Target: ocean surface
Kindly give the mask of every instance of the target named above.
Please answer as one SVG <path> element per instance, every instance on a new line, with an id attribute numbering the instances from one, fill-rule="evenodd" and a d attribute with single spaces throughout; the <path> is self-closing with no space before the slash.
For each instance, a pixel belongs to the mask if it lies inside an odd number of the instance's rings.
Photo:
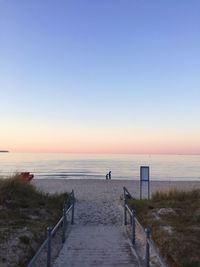
<path id="1" fill-rule="evenodd" d="M 200 155 L 126 155 L 122 154 L 118 155 L 112 155 L 108 154 L 104 155 L 80 154 L 57 154 L 53 153 L 49 154 L 41 153 L 0 153 L 0 176 L 6 177 L 17 172 L 27 171 L 33 173 L 35 178 L 46 178 L 83 179 L 105 179 L 105 175 L 110 171 L 112 171 L 112 179 L 139 179 L 140 166 L 150 166 L 150 179 L 153 180 L 200 180 Z"/>

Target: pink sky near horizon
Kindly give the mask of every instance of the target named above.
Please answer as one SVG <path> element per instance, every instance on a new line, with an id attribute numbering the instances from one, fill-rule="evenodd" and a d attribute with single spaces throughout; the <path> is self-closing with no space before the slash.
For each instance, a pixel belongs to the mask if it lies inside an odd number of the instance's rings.
<path id="1" fill-rule="evenodd" d="M 103 149 L 105 148 L 99 149 L 95 147 L 87 148 L 83 146 L 76 149 L 62 148 L 53 148 L 53 147 L 48 149 L 47 147 L 42 148 L 42 149 L 38 147 L 34 148 L 28 146 L 22 149 L 17 147 L 15 147 L 10 149 L 8 148 L 9 152 L 20 153 L 59 153 L 90 154 L 167 154 L 172 154 L 177 155 L 175 154 L 196 155 L 200 155 L 200 146 L 197 147 L 199 148 L 193 147 L 189 147 L 183 148 L 182 146 L 174 147 L 169 147 L 168 149 L 164 149 L 161 147 L 152 148 L 148 149 L 135 149 L 133 145 L 132 147 L 134 148 L 124 149 L 113 149 L 109 147 L 110 148 Z"/>
<path id="2" fill-rule="evenodd" d="M 95 137 L 88 136 L 87 138 L 73 137 L 66 137 L 63 139 L 59 138 L 59 136 L 42 138 L 38 139 L 29 136 L 25 138 L 17 138 L 10 137 L 6 143 L 6 139 L 2 140 L 3 147 L 0 149 L 6 149 L 12 152 L 28 152 L 61 153 L 92 153 L 96 154 L 100 153 L 119 154 L 200 154 L 200 141 L 196 138 L 192 140 L 185 138 L 176 138 L 170 137 L 162 138 L 158 136 L 154 138 L 150 136 L 146 138 L 137 137 L 133 138 L 122 138 L 113 136 L 113 138 L 98 137 L 94 136 Z"/>
<path id="3" fill-rule="evenodd" d="M 177 128 L 170 128 L 169 125 L 161 125 L 162 127 L 156 127 L 156 123 L 150 126 L 148 125 L 144 126 L 136 125 L 120 127 L 115 125 L 111 127 L 99 125 L 88 125 L 87 127 L 83 127 L 83 125 L 74 125 L 70 123 L 71 127 L 60 125 L 53 121 L 50 123 L 39 123 L 35 124 L 29 121 L 23 122 L 13 122 L 13 123 L 3 128 L 0 133 L 1 146 L 0 150 L 8 150 L 12 152 L 33 152 L 78 153 L 92 153 L 96 154 L 100 153 L 119 154 L 200 154 L 200 150 L 199 127 L 194 132 L 192 127 L 182 125 Z"/>

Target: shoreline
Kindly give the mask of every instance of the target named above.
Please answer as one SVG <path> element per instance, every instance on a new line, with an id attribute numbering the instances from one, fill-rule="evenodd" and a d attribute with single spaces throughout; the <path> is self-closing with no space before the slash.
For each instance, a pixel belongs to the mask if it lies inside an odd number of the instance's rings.
<path id="1" fill-rule="evenodd" d="M 131 181 L 136 182 L 140 182 L 140 180 L 138 179 L 114 179 L 114 178 L 106 180 L 107 179 L 99 179 L 87 178 L 81 179 L 83 178 L 66 178 L 68 179 L 64 178 L 38 178 L 34 177 L 34 180 L 48 180 L 48 181 L 52 180 L 56 181 L 57 180 L 64 180 L 69 181 L 67 180 L 80 181 L 104 181 L 110 183 L 108 182 L 116 181 L 120 181 L 124 182 L 123 181 L 127 182 Z M 173 182 L 200 182 L 200 178 L 199 181 L 197 180 L 151 180 L 149 181 L 154 183 L 158 182 L 169 182 L 167 181 Z"/>
<path id="2" fill-rule="evenodd" d="M 92 180 L 99 181 L 106 181 L 106 180 L 104 177 L 99 178 L 95 178 L 91 176 L 84 176 L 84 178 L 81 177 L 83 176 L 65 177 L 67 176 L 62 177 L 58 176 L 57 177 L 52 175 L 53 176 L 36 176 L 38 175 L 33 172 L 30 173 L 34 174 L 34 180 L 75 180 L 83 181 L 87 180 L 92 181 Z M 185 182 L 191 182 L 200 183 L 200 178 L 162 178 L 153 178 L 155 179 L 150 179 L 150 183 L 161 182 Z M 112 178 L 111 180 L 107 180 L 109 182 L 110 181 L 127 181 L 140 182 L 140 179 L 138 178 Z M 16 173 L 6 174 L 0 174 L 0 179 L 4 179 L 9 178 L 16 174 L 17 172 Z"/>

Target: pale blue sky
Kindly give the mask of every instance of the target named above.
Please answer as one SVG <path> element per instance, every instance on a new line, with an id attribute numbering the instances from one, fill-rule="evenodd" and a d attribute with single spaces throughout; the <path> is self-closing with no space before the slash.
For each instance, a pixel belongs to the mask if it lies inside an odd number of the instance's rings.
<path id="1" fill-rule="evenodd" d="M 171 152 L 165 149 L 169 141 L 173 143 L 179 142 L 181 134 L 182 141 L 176 149 L 170 149 L 174 153 L 200 153 L 200 128 L 199 124 L 200 114 L 200 0 L 169 0 L 165 1 L 157 0 L 79 0 L 75 1 L 63 0 L 0 0 L 0 96 L 1 100 L 0 111 L 1 126 L 5 129 L 0 133 L 2 142 L 1 146 L 16 150 L 38 150 L 42 151 L 47 149 L 54 151 L 73 151 L 73 143 L 79 142 L 80 151 L 84 153 L 84 143 L 88 145 L 88 152 L 98 152 L 98 145 L 107 147 L 106 152 L 118 152 L 112 148 L 117 147 L 119 140 L 129 140 L 130 146 L 128 150 L 122 141 L 119 147 L 119 152 L 139 152 L 135 144 L 145 145 L 148 149 L 141 152 Z M 156 139 L 159 147 L 154 151 Z M 55 134 L 59 140 L 59 144 L 55 142 Z M 188 144 L 184 151 L 183 144 Z M 46 137 L 50 131 L 52 136 Z M 74 151 L 79 152 L 75 146 Z M 154 136 L 153 140 L 148 136 Z"/>

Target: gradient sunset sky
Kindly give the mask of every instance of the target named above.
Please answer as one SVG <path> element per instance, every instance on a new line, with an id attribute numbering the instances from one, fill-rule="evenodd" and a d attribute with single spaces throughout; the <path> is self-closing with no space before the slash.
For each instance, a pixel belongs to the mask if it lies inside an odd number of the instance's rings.
<path id="1" fill-rule="evenodd" d="M 200 148 L 200 0 L 194 0 L 31 0 L 0 0 L 0 149 L 7 149 L 14 152 L 62 152 L 95 153 L 147 153 L 200 154 Z"/>

